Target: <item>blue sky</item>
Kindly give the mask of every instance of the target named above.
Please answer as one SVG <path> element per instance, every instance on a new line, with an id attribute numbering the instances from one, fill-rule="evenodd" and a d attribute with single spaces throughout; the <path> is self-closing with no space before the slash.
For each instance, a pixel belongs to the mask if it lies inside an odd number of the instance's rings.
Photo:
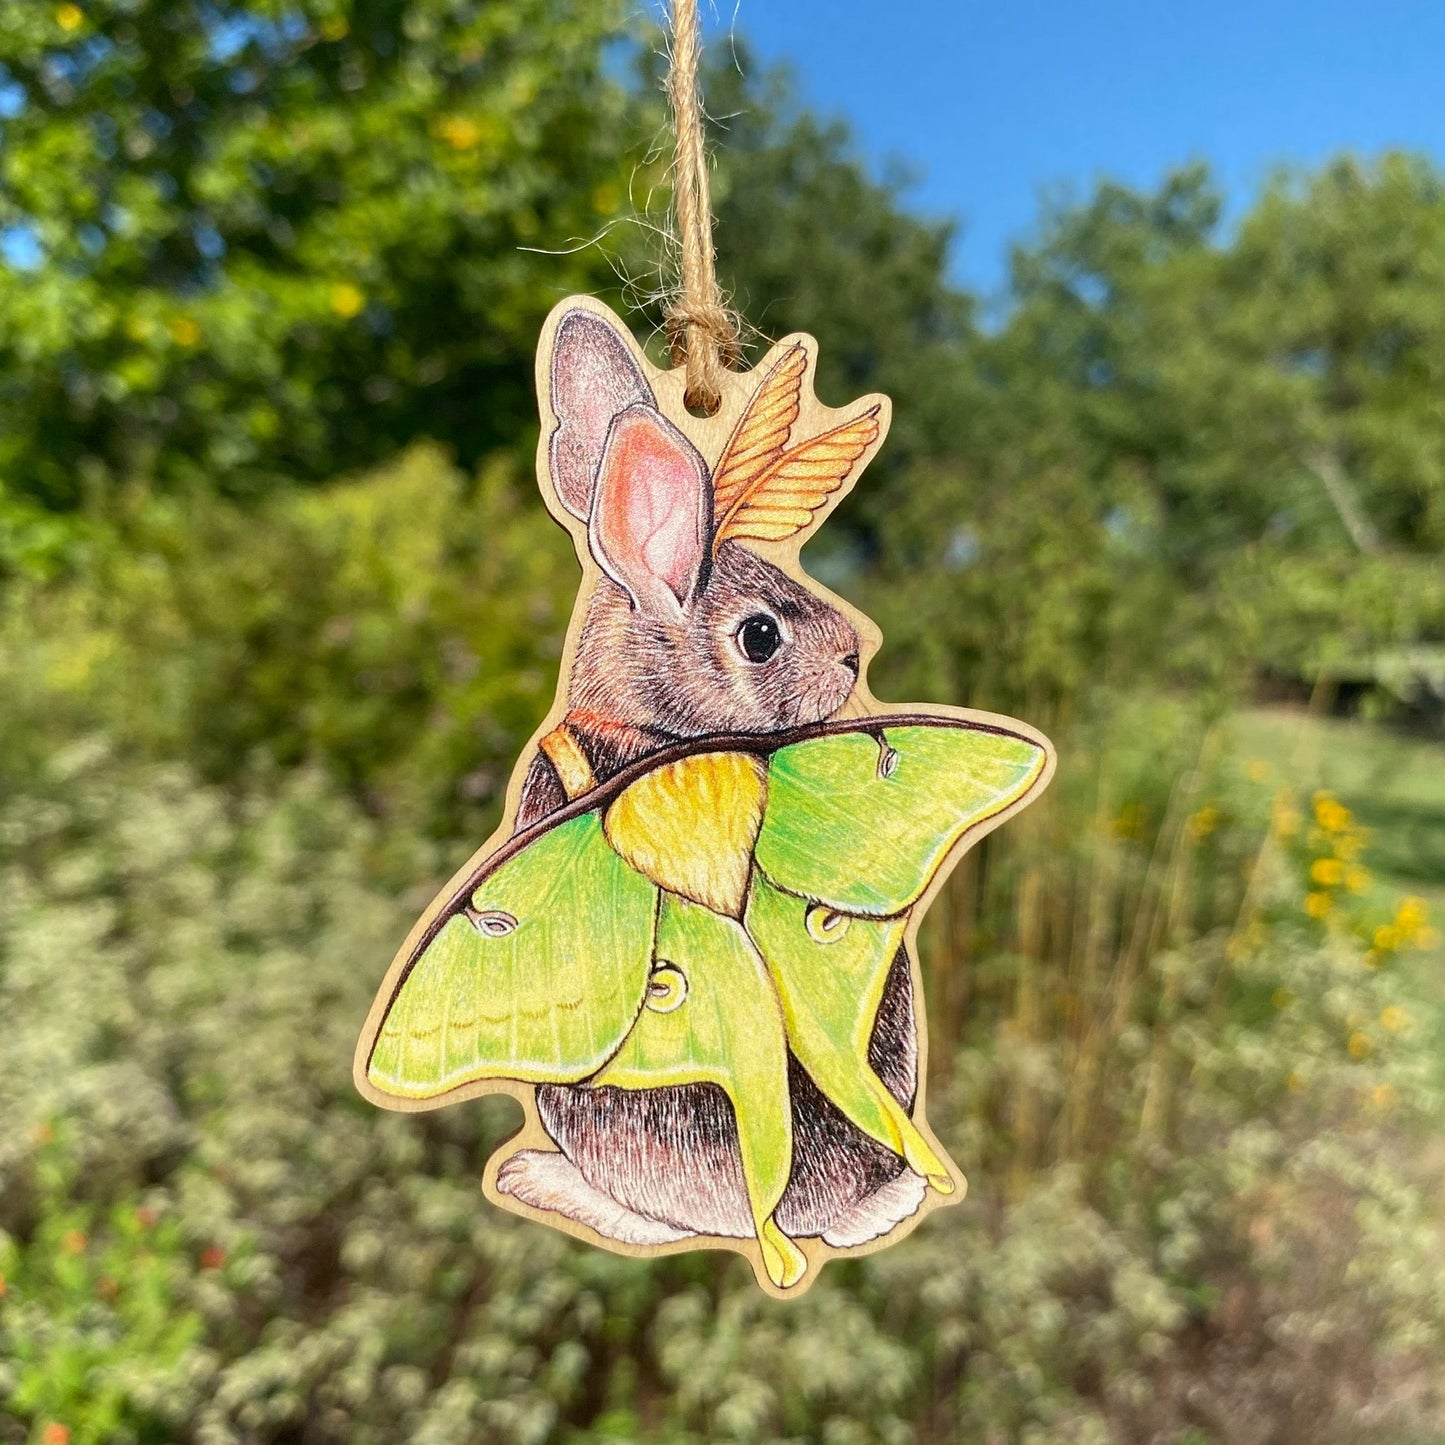
<path id="1" fill-rule="evenodd" d="M 735 0 L 700 0 L 713 8 L 709 44 L 722 45 L 734 24 L 764 60 L 789 62 L 810 105 L 850 119 L 869 158 L 900 157 L 923 173 L 911 201 L 926 212 L 957 217 L 963 224 L 954 264 L 960 280 L 988 293 L 1002 285 L 1009 242 L 1027 234 L 1044 195 L 1068 188 L 1082 195 L 1100 175 L 1150 187 L 1171 167 L 1197 157 L 1209 160 L 1237 212 L 1279 163 L 1314 164 L 1344 149 L 1369 154 L 1394 145 L 1428 151 L 1445 163 L 1445 0 L 1216 0 L 1188 3 L 1099 0 L 1091 4 L 962 0 Z"/>

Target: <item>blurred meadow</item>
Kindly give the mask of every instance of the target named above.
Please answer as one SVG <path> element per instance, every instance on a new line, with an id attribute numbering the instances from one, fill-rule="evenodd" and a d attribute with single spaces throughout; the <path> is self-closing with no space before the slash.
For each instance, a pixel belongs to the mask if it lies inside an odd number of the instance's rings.
<path id="1" fill-rule="evenodd" d="M 1046 214 L 1011 259 L 1008 305 L 995 325 L 949 275 L 950 233 L 861 161 L 848 130 L 807 112 L 785 79 L 724 58 L 707 80 L 721 134 L 714 182 L 722 279 L 757 327 L 818 335 L 824 402 L 884 390 L 896 406 L 890 442 L 806 561 L 883 626 L 877 692 L 1017 713 L 1053 734 L 1062 763 L 1047 798 L 967 857 L 924 926 L 932 1122 L 970 1178 L 969 1198 L 882 1254 L 832 1265 L 799 1303 L 770 1301 L 729 1253 L 626 1261 L 486 1206 L 481 1162 L 520 1119 L 506 1099 L 402 1117 L 363 1104 L 349 1078 L 353 1041 L 394 947 L 438 886 L 494 825 L 513 760 L 550 703 L 577 566 L 535 493 L 532 347 L 549 306 L 573 290 L 601 294 L 651 339 L 668 166 L 653 36 L 613 0 L 0 0 L 0 1443 L 271 1442 L 275 1445 L 763 1441 L 1253 1445 L 1445 1442 L 1445 171 L 1415 154 L 1355 156 L 1273 180 L 1230 227 L 1207 167 L 1183 168 L 1146 193 L 1110 184 Z"/>

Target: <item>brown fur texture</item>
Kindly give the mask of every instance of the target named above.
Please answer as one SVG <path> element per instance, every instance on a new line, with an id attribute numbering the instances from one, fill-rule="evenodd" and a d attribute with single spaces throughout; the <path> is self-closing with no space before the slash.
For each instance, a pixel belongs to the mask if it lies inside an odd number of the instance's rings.
<path id="1" fill-rule="evenodd" d="M 653 615 L 633 605 L 622 588 L 604 580 L 592 596 L 577 651 L 569 697 L 570 708 L 617 721 L 640 723 L 677 739 L 726 732 L 772 732 L 832 716 L 848 697 L 857 679 L 859 637 L 842 615 L 755 554 L 734 543 L 723 544 L 694 601 L 680 616 Z M 776 618 L 785 639 L 776 654 L 765 663 L 749 662 L 736 641 L 741 624 L 756 614 Z"/>

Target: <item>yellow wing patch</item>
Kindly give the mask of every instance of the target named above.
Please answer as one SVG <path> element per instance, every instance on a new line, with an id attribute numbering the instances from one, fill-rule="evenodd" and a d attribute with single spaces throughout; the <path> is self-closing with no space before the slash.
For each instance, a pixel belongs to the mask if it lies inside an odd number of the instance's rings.
<path id="1" fill-rule="evenodd" d="M 753 851 L 761 826 L 766 796 L 766 765 L 752 755 L 728 752 L 694 756 L 660 767 L 629 786 L 607 809 L 602 826 L 609 843 L 629 865 L 663 889 L 727 916 L 740 917 L 745 901 Z"/>

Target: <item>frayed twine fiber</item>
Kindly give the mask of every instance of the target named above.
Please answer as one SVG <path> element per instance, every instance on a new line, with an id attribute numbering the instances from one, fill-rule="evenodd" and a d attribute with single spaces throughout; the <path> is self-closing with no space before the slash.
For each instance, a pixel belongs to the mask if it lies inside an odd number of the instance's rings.
<path id="1" fill-rule="evenodd" d="M 672 0 L 672 54 L 667 86 L 674 114 L 676 149 L 673 196 L 680 251 L 680 288 L 665 306 L 665 322 L 674 364 L 687 366 L 686 404 L 710 415 L 718 409 L 725 372 L 741 360 L 738 318 L 724 301 L 718 286 L 703 112 L 698 80 L 701 40 L 696 0 Z"/>

